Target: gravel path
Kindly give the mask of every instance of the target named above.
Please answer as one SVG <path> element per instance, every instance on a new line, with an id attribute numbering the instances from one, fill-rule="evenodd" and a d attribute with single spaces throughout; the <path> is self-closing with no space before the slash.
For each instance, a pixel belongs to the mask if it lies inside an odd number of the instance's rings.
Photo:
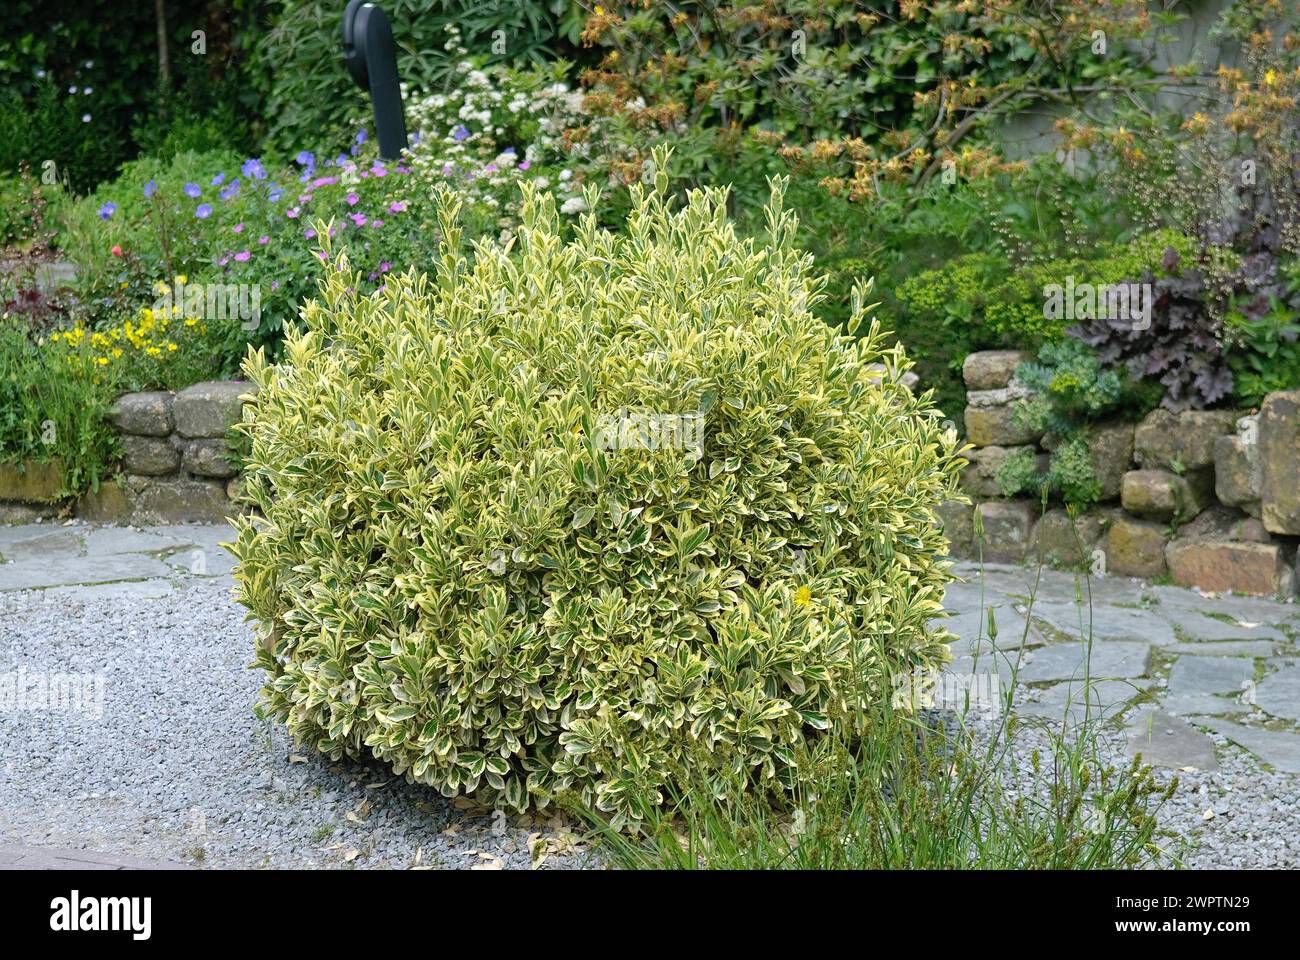
<path id="1" fill-rule="evenodd" d="M 186 576 L 170 582 L 0 593 L 1 673 L 24 667 L 28 675 L 80 674 L 103 679 L 102 715 L 96 716 L 93 678 L 82 710 L 0 712 L 0 842 L 66 848 L 210 867 L 530 868 L 574 868 L 591 860 L 564 821 L 541 821 L 459 806 L 426 789 L 407 784 L 376 765 L 332 764 L 311 753 L 301 755 L 280 727 L 250 714 L 261 682 L 261 671 L 250 670 L 251 639 L 227 577 Z"/>
<path id="2" fill-rule="evenodd" d="M 330 763 L 298 751 L 278 726 L 251 716 L 262 675 L 248 668 L 252 641 L 240 607 L 230 599 L 229 557 L 216 546 L 229 531 L 211 527 L 105 528 L 47 525 L 0 528 L 0 677 L 71 677 L 86 700 L 75 709 L 46 700 L 39 709 L 0 708 L 0 843 L 69 849 L 207 867 L 467 868 L 573 868 L 599 866 L 570 823 L 469 808 L 393 777 L 377 765 Z M 1164 810 L 1163 823 L 1188 867 L 1300 867 L 1300 774 L 1300 730 L 1284 715 L 1297 704 L 1287 691 L 1296 667 L 1295 605 L 1234 598 L 1216 599 L 1124 581 L 1107 581 L 1096 595 L 1098 640 L 1092 656 L 1121 687 L 1115 723 L 1101 738 L 1105 754 L 1122 766 L 1135 748 L 1162 763 L 1159 777 L 1179 776 L 1183 786 Z M 1074 580 L 1058 573 L 1047 577 L 1031 614 L 1023 601 L 1023 570 L 962 571 L 971 581 L 950 591 L 958 668 L 979 647 L 980 603 L 996 606 L 1004 647 L 1027 626 L 1030 637 L 1021 675 L 1034 677 L 1019 702 L 1026 715 L 1059 716 L 1072 671 L 1067 609 Z"/>

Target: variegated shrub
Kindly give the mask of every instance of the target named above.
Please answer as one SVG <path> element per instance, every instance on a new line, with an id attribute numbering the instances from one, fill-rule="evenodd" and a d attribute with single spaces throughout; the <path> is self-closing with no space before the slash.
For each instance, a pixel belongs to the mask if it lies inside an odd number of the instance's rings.
<path id="1" fill-rule="evenodd" d="M 429 276 L 409 273 L 364 296 L 344 260 L 303 314 L 305 331 L 288 336 L 282 364 L 251 354 L 245 369 L 259 389 L 242 426 L 252 439 L 247 488 L 263 514 L 241 520 L 236 543 L 239 592 L 262 633 L 257 662 L 269 673 L 262 708 L 330 757 L 374 755 L 414 781 L 516 807 L 545 806 L 567 789 L 624 823 L 631 815 L 629 794 L 666 785 L 689 752 L 744 768 L 756 790 L 788 784 L 800 746 L 832 732 L 850 735 L 865 699 L 889 697 L 886 669 L 907 671 L 942 660 L 946 635 L 933 621 L 949 575 L 931 505 L 955 493 L 955 438 L 898 380 L 908 364 L 900 352 L 883 349 L 876 323 L 860 339 L 841 336 L 814 316 L 822 284 L 793 244 L 794 222 L 774 184 L 768 235 L 757 242 L 736 238 L 720 191 L 695 192 L 673 211 L 661 181 L 653 191 L 633 186 L 633 211 L 622 234 L 607 233 L 588 213 L 565 243 L 551 199 L 527 190 L 523 226 L 510 249 L 482 243 L 471 258 L 447 252 Z M 456 201 L 445 198 L 439 217 L 449 252 L 457 249 Z M 854 314 L 866 322 L 861 290 Z"/>

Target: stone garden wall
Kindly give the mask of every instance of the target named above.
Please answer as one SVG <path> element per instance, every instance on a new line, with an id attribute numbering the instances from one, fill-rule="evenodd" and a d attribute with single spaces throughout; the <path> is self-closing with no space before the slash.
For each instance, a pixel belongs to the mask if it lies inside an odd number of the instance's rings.
<path id="1" fill-rule="evenodd" d="M 963 369 L 969 400 L 964 416 L 971 449 L 961 483 L 974 504 L 945 503 L 940 511 L 955 556 L 971 557 L 976 553 L 974 516 L 982 520 L 984 560 L 1008 562 L 1041 559 L 1053 565 L 1087 566 L 1096 573 L 1161 579 L 1210 591 L 1292 595 L 1300 584 L 1296 563 L 1300 529 L 1300 390 L 1270 394 L 1259 411 L 1154 411 L 1137 424 L 1117 422 L 1095 426 L 1088 437 L 1091 463 L 1102 488 L 1101 505 L 1072 519 L 1057 505 L 1044 512 L 1040 500 L 1002 498 L 996 478 L 998 468 L 1013 452 L 1029 450 L 1043 471 L 1055 442 L 1026 429 L 1015 415 L 1017 403 L 1030 393 L 1013 375 L 1026 356 L 1014 351 L 987 351 L 969 355 Z"/>
<path id="2" fill-rule="evenodd" d="M 163 391 L 126 394 L 117 401 L 111 414 L 122 444 L 121 483 L 109 478 L 73 506 L 76 515 L 86 520 L 135 524 L 221 521 L 237 512 L 238 477 L 227 457 L 229 427 L 241 418 L 241 395 L 249 392 L 253 385 L 240 381 L 213 381 L 193 385 L 175 394 Z M 0 465 L 0 520 L 18 521 L 59 514 L 67 509 L 58 499 L 60 472 L 58 464 L 28 464 L 25 468 Z"/>

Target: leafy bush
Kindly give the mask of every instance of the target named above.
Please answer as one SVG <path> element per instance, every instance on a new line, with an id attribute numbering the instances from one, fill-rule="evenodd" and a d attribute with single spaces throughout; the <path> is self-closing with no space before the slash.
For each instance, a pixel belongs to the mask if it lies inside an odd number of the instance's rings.
<path id="1" fill-rule="evenodd" d="M 71 496 L 97 484 L 105 478 L 105 466 L 115 460 L 119 452 L 117 435 L 108 421 L 107 410 L 119 392 L 99 362 L 78 344 L 62 342 L 43 343 L 30 337 L 24 324 L 7 313 L 0 317 L 0 461 L 62 461 L 64 492 Z"/>
<path id="2" fill-rule="evenodd" d="M 262 34 L 256 45 L 257 75 L 261 83 L 265 114 L 269 118 L 268 145 L 289 154 L 309 139 L 327 151 L 345 145 L 356 123 L 371 114 L 367 92 L 356 85 L 344 67 L 340 46 L 343 4 L 318 0 L 285 0 L 273 26 Z M 394 0 L 383 7 L 392 26 L 397 53 L 398 76 L 415 91 L 430 92 L 450 86 L 458 78 L 458 59 L 445 44 L 447 25 L 456 25 L 475 54 L 495 62 L 504 60 L 518 63 L 542 61 L 561 44 L 575 40 L 579 29 L 577 5 L 565 0 L 494 0 L 468 5 L 450 0 Z"/>
<path id="3" fill-rule="evenodd" d="M 623 823 L 638 816 L 635 798 L 668 784 L 693 746 L 734 750 L 730 763 L 758 792 L 785 789 L 798 780 L 797 749 L 829 731 L 859 732 L 861 699 L 887 696 L 885 670 L 932 666 L 945 657 L 946 632 L 930 627 L 948 577 L 931 505 L 956 491 L 955 439 L 897 379 L 907 363 L 900 350 L 882 351 L 875 325 L 859 340 L 838 335 L 814 315 L 822 287 L 793 243 L 796 226 L 775 183 L 766 244 L 736 238 L 720 190 L 694 192 L 680 212 L 669 212 L 662 172 L 652 193 L 636 185 L 626 234 L 610 234 L 587 212 L 569 243 L 561 242 L 554 199 L 527 186 L 516 257 L 497 244 L 480 243 L 472 266 L 458 250 L 455 200 L 444 194 L 441 218 L 448 245 L 431 278 L 408 273 L 363 296 L 343 257 L 275 367 L 253 353 L 244 370 L 259 389 L 241 428 L 252 437 L 247 487 L 266 517 L 238 523 L 239 597 L 260 623 L 259 665 L 269 673 L 262 707 L 330 757 L 372 753 L 412 780 L 522 808 L 570 791 Z M 866 319 L 860 291 L 854 319 Z"/>

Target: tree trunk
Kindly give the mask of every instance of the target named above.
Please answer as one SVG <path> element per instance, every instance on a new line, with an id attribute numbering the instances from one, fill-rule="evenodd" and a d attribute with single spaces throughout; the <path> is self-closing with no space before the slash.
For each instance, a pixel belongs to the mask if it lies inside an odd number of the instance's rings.
<path id="1" fill-rule="evenodd" d="M 157 25 L 157 32 L 159 71 L 159 82 L 161 90 L 165 93 L 171 86 L 171 66 L 167 24 L 165 8 L 165 0 L 155 0 L 155 6 Z"/>

